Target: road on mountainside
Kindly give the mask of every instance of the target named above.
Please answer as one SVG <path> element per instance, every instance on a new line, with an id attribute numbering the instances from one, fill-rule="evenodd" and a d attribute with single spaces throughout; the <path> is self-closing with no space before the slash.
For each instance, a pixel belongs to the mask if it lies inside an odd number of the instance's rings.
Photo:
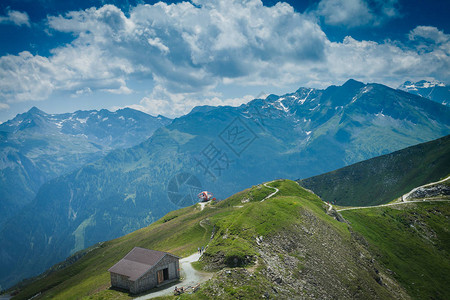
<path id="1" fill-rule="evenodd" d="M 178 282 L 172 284 L 168 284 L 167 286 L 145 295 L 144 295 L 134 299 L 139 300 L 149 299 L 161 296 L 173 295 L 174 290 L 175 286 L 187 288 L 189 286 L 195 286 L 208 280 L 212 277 L 213 273 L 207 273 L 198 271 L 193 268 L 191 264 L 193 262 L 198 261 L 201 255 L 198 253 L 194 254 L 180 260 L 180 264 L 181 274 L 182 280 Z"/>
<path id="2" fill-rule="evenodd" d="M 374 206 L 352 207 L 344 208 L 340 209 L 336 209 L 337 212 L 349 210 L 359 209 L 372 208 L 382 207 L 389 206 L 406 204 L 410 203 L 429 202 L 446 202 L 450 201 L 450 200 L 442 199 L 432 199 L 426 198 L 419 200 L 408 201 L 406 200 L 409 196 L 411 194 L 419 189 L 441 183 L 450 179 L 450 176 L 446 177 L 446 178 L 439 181 L 430 183 L 417 187 L 413 189 L 409 192 L 405 194 L 398 198 L 402 199 L 402 202 L 398 202 L 378 205 Z M 332 205 L 330 203 L 326 202 L 324 203 L 326 203 L 328 207 L 327 211 L 330 211 L 332 209 Z"/>
<path id="3" fill-rule="evenodd" d="M 275 189 L 275 192 L 272 193 L 263 199 L 262 198 L 261 202 L 265 201 L 265 200 L 270 198 L 275 195 L 275 194 L 279 192 L 279 189 L 268 185 L 269 184 L 265 183 L 263 185 L 269 188 Z"/>
<path id="4" fill-rule="evenodd" d="M 338 209 L 335 211 L 339 212 L 342 211 L 358 209 L 373 208 L 398 205 L 413 203 L 434 202 L 449 202 L 450 200 L 440 199 L 428 199 L 424 198 L 426 199 L 401 202 L 385 204 L 378 205 L 374 206 L 354 207 Z"/>
<path id="5" fill-rule="evenodd" d="M 448 176 L 448 177 L 439 181 L 430 183 L 417 187 L 413 189 L 409 192 L 401 196 L 402 201 L 408 201 L 406 200 L 409 196 L 409 195 L 421 188 L 422 188 L 434 185 L 440 183 L 441 183 L 450 179 L 450 176 Z"/>

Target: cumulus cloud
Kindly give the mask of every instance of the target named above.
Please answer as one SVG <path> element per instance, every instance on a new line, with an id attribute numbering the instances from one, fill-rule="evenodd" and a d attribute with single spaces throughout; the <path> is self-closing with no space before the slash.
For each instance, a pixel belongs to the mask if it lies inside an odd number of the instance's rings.
<path id="1" fill-rule="evenodd" d="M 130 92 L 125 83 L 130 75 L 152 79 L 171 93 L 189 93 L 212 90 L 219 82 L 233 82 L 244 78 L 246 82 L 262 83 L 277 80 L 294 80 L 285 72 L 291 65 L 322 61 L 326 37 L 318 25 L 297 13 L 288 4 L 280 3 L 272 7 L 265 7 L 259 0 L 243 1 L 197 1 L 193 4 L 186 2 L 169 5 L 161 2 L 154 5 L 139 5 L 130 10 L 128 18 L 119 8 L 112 5 L 70 12 L 65 15 L 48 17 L 49 27 L 53 30 L 75 34 L 76 38 L 72 43 L 53 50 L 50 57 L 29 56 L 3 57 L 0 60 L 9 60 L 11 80 L 28 82 L 27 86 L 3 84 L 0 92 L 11 100 L 42 99 L 55 90 L 77 91 L 87 86 L 92 90 L 117 91 Z M 41 91 L 32 92 L 39 84 L 32 79 L 45 79 L 46 87 Z M 35 69 L 33 78 L 24 78 L 26 72 Z M 44 68 L 34 68 L 42 60 L 46 61 Z M 23 72 L 17 69 L 24 66 Z"/>
<path id="2" fill-rule="evenodd" d="M 0 57 L 0 98 L 10 102 L 45 99 L 56 91 L 65 91 L 81 98 L 84 94 L 99 92 L 129 94 L 133 93 L 129 80 L 151 80 L 154 89 L 134 107 L 153 114 L 179 115 L 188 112 L 193 106 L 202 104 L 221 105 L 239 105 L 247 98 L 230 99 L 216 92 L 216 87 L 255 86 L 263 88 L 339 83 L 351 78 L 397 86 L 403 78 L 412 76 L 435 77 L 443 81 L 449 81 L 449 47 L 448 35 L 434 27 L 419 26 L 410 32 L 408 45 L 393 41 L 378 43 L 370 41 L 359 41 L 349 36 L 340 42 L 330 42 L 314 18 L 297 13 L 289 4 L 279 3 L 271 7 L 266 7 L 258 0 L 241 1 L 221 0 L 197 0 L 192 3 L 186 2 L 170 5 L 160 2 L 153 5 L 137 5 L 126 14 L 117 7 L 110 5 L 48 17 L 49 30 L 71 33 L 75 38 L 72 42 L 52 50 L 48 58 L 27 52 Z M 350 12 L 355 8 L 361 8 L 355 19 L 366 17 L 373 24 L 380 21 L 377 16 L 384 18 L 395 17 L 398 13 L 395 9 L 396 0 L 371 1 L 371 6 L 360 0 L 343 1 L 329 0 L 329 3 L 344 3 Z M 337 13 L 333 22 L 347 24 L 349 16 Z M 327 1 L 323 0 L 319 6 L 325 13 Z M 372 3 L 386 3 L 385 7 L 377 6 Z M 424 50 L 422 40 L 428 41 Z"/>
<path id="3" fill-rule="evenodd" d="M 14 24 L 18 26 L 26 26 L 30 27 L 30 23 L 28 14 L 25 12 L 21 12 L 13 10 L 8 10 L 6 14 L 6 16 L 0 16 L 0 24 L 3 23 L 10 24 Z"/>
<path id="4" fill-rule="evenodd" d="M 387 20 L 398 16 L 399 12 L 396 8 L 397 0 L 377 0 L 373 1 L 361 0 L 321 0 L 313 14 L 323 18 L 326 24 L 336 26 L 343 26 L 348 28 L 362 26 L 379 26 Z"/>
<path id="5" fill-rule="evenodd" d="M 225 98 L 219 93 L 214 92 L 204 93 L 172 93 L 160 85 L 156 85 L 151 94 L 146 97 L 142 98 L 139 104 L 131 105 L 128 107 L 135 109 L 140 110 L 152 115 L 162 114 L 165 116 L 173 118 L 189 113 L 193 107 L 202 105 L 221 106 L 237 106 L 255 99 L 255 96 L 251 95 L 247 95 L 239 98 Z"/>
<path id="6" fill-rule="evenodd" d="M 421 40 L 422 39 L 430 41 L 434 43 L 439 44 L 448 43 L 450 38 L 450 34 L 445 34 L 444 32 L 439 30 L 435 27 L 429 26 L 418 26 L 409 33 L 409 39 L 413 41 Z"/>
<path id="7" fill-rule="evenodd" d="M 407 47 L 401 44 L 388 41 L 382 43 L 378 43 L 370 41 L 358 41 L 350 37 L 346 37 L 342 43 L 330 43 L 328 49 L 328 64 L 330 73 L 337 77 L 341 78 L 351 73 L 353 77 L 364 81 L 379 82 L 396 86 L 408 76 L 413 76 L 416 78 L 435 77 L 448 82 L 450 79 L 450 43 L 448 37 L 446 42 L 438 43 L 430 43 L 426 52 L 422 50 L 423 44 L 412 45 L 414 47 Z M 411 31 L 410 36 L 418 32 L 417 28 Z"/>

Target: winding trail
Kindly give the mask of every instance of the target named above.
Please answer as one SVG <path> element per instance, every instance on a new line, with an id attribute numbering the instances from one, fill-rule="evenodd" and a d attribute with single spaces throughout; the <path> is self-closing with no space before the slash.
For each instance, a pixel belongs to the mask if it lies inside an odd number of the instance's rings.
<path id="1" fill-rule="evenodd" d="M 270 186 L 266 183 L 262 184 L 266 187 L 270 188 L 275 189 L 275 192 L 272 193 L 260 201 L 261 202 L 265 201 L 265 200 L 270 198 L 279 192 L 279 189 L 275 187 Z M 274 182 L 275 181 L 272 181 L 268 183 Z"/>
<path id="2" fill-rule="evenodd" d="M 385 204 L 378 205 L 374 206 L 354 207 L 344 208 L 335 210 L 338 212 L 342 211 L 358 209 L 373 208 L 398 205 L 413 203 L 433 202 L 449 202 L 450 200 L 440 199 L 428 199 L 424 198 L 426 199 L 409 201 L 400 202 Z"/>
<path id="3" fill-rule="evenodd" d="M 430 186 L 441 183 L 450 179 L 450 176 L 447 177 L 439 181 L 430 183 L 420 186 L 417 187 L 413 189 L 409 192 L 401 196 L 402 201 L 407 201 L 406 199 L 413 193 L 419 189 L 422 188 Z"/>
<path id="4" fill-rule="evenodd" d="M 201 210 L 202 212 L 205 206 L 208 202 L 199 202 Z"/>
<path id="5" fill-rule="evenodd" d="M 444 199 L 436 199 L 424 198 L 420 200 L 415 200 L 409 201 L 405 200 L 413 193 L 419 189 L 441 183 L 446 181 L 450 179 L 450 176 L 449 176 L 439 181 L 435 182 L 434 182 L 419 186 L 413 189 L 409 192 L 398 198 L 402 200 L 399 202 L 377 205 L 373 206 L 353 207 L 344 208 L 340 209 L 336 209 L 337 212 L 349 210 L 361 209 L 370 208 L 384 207 L 389 206 L 399 205 L 411 203 L 428 202 L 449 202 L 450 200 Z M 327 211 L 329 211 L 333 208 L 331 204 L 327 202 L 325 202 L 328 207 Z"/>

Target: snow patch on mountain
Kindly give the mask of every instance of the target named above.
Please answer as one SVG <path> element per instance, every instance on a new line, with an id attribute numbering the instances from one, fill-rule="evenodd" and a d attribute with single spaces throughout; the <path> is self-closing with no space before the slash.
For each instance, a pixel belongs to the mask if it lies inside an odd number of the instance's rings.
<path id="1" fill-rule="evenodd" d="M 420 80 L 422 81 L 415 82 L 407 81 L 401 85 L 400 84 L 399 89 L 407 91 L 416 91 L 420 89 L 426 89 L 436 87 L 445 87 L 445 84 L 441 82 L 437 81 L 432 81 Z"/>
<path id="2" fill-rule="evenodd" d="M 88 118 L 80 119 L 82 118 L 76 118 L 77 121 L 83 124 L 85 124 L 87 122 Z"/>
<path id="3" fill-rule="evenodd" d="M 298 104 L 299 102 L 302 106 L 308 98 L 311 93 L 314 89 L 310 89 L 307 94 L 306 97 L 303 98 L 298 100 Z"/>

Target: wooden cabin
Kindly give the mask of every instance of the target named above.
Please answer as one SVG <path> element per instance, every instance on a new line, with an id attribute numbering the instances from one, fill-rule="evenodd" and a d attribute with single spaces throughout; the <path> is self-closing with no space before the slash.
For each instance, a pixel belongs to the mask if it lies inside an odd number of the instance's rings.
<path id="1" fill-rule="evenodd" d="M 122 259 L 109 269 L 111 280 L 111 286 L 117 288 L 127 290 L 134 294 L 142 293 L 160 285 L 176 280 L 180 278 L 179 263 L 179 257 L 169 253 L 137 247 L 135 247 Z"/>

